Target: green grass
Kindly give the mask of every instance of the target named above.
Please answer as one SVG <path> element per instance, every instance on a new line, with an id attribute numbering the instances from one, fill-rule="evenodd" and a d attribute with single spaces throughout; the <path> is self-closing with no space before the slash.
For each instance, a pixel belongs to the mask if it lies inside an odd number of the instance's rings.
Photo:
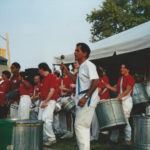
<path id="1" fill-rule="evenodd" d="M 127 146 L 122 144 L 107 144 L 107 141 L 103 142 L 98 142 L 99 141 L 95 142 L 91 142 L 91 150 L 132 150 L 132 147 L 131 146 Z M 50 149 L 49 149 L 48 148 L 43 150 L 47 150 L 78 150 L 77 143 L 76 144 L 76 139 L 74 138 L 72 139 L 62 140 L 58 139 L 57 142 L 58 143 L 50 147 Z"/>

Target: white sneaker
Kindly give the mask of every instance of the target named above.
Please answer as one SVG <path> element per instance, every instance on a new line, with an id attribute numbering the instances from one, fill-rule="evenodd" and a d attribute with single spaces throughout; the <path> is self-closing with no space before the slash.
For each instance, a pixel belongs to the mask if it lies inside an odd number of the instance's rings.
<path id="1" fill-rule="evenodd" d="M 48 140 L 48 141 L 43 143 L 44 146 L 50 146 L 54 144 L 56 144 L 56 139 L 54 140 Z"/>
<path id="2" fill-rule="evenodd" d="M 61 139 L 68 139 L 73 137 L 73 133 L 69 131 L 67 131 L 66 134 L 61 137 Z"/>

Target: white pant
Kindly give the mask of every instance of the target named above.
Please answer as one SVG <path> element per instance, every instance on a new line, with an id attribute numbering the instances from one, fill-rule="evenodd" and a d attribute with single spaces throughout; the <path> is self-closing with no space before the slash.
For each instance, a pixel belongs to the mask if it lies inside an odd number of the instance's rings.
<path id="1" fill-rule="evenodd" d="M 125 134 L 124 138 L 126 141 L 130 141 L 131 139 L 131 127 L 129 123 L 130 114 L 132 109 L 133 105 L 132 97 L 130 96 L 128 96 L 128 98 L 122 101 L 122 104 L 124 113 L 127 123 L 127 124 L 124 129 L 124 136 Z M 119 130 L 117 129 L 115 130 L 113 130 L 111 134 L 110 139 L 115 142 L 118 142 L 119 132 Z"/>
<path id="2" fill-rule="evenodd" d="M 94 115 L 92 120 L 91 129 L 91 140 L 98 140 L 99 136 L 99 124 L 96 112 L 94 112 Z"/>
<path id="3" fill-rule="evenodd" d="M 27 119 L 31 118 L 30 117 L 30 111 L 31 101 L 30 96 L 26 95 L 22 95 L 24 96 L 21 96 L 19 104 L 18 113 L 18 118 L 22 120 Z"/>
<path id="4" fill-rule="evenodd" d="M 11 104 L 10 107 L 10 117 L 13 118 L 18 118 L 18 106 L 17 102 L 15 102 Z"/>
<path id="5" fill-rule="evenodd" d="M 79 150 L 90 150 L 90 130 L 91 124 L 95 109 L 95 107 L 91 107 L 91 106 L 88 107 L 86 103 L 85 106 L 82 108 L 77 106 L 76 111 L 75 127 L 76 137 L 77 137 L 77 141 L 79 148 Z"/>
<path id="6" fill-rule="evenodd" d="M 55 100 L 50 100 L 47 104 L 47 106 L 43 109 L 44 108 L 39 108 L 39 113 L 38 118 L 39 120 L 43 120 L 44 122 L 43 130 L 44 134 L 44 138 L 48 138 L 50 140 L 54 140 L 56 139 L 55 135 L 53 131 L 53 121 L 54 113 L 56 102 Z M 40 106 L 41 106 L 43 102 L 41 102 Z"/>

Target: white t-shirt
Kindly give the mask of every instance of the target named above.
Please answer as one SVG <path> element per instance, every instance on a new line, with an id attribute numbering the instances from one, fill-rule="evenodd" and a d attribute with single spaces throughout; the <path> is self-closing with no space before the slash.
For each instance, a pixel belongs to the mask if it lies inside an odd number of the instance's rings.
<path id="1" fill-rule="evenodd" d="M 79 90 L 81 93 L 81 91 L 88 90 L 90 88 L 92 81 L 92 80 L 97 79 L 99 79 L 97 72 L 96 67 L 93 63 L 88 60 L 87 60 L 80 65 L 76 81 L 76 105 L 78 105 L 79 100 L 87 93 L 81 94 L 79 94 Z M 98 100 L 99 102 L 98 89 L 97 87 L 96 89 L 93 93 L 91 97 L 91 101 L 90 98 L 88 99 L 87 104 L 90 99 L 90 106 L 96 107 Z"/>

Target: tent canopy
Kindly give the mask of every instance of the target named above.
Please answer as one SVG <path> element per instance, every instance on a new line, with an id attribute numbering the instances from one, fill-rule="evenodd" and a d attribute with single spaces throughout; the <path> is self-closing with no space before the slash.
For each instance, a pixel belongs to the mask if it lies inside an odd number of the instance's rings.
<path id="1" fill-rule="evenodd" d="M 150 47 L 150 21 L 147 22 L 130 29 L 120 33 L 107 38 L 95 43 L 92 43 L 90 47 L 92 48 L 90 49 L 96 49 L 92 51 L 90 55 L 89 60 L 94 60 L 109 57 L 113 56 L 114 52 L 117 55 L 128 53 L 145 49 Z M 74 62 L 74 54 L 69 54 L 71 55 L 65 55 L 64 63 L 66 64 L 70 64 Z M 53 63 L 54 65 L 58 65 L 61 64 L 61 60 L 60 57 L 54 57 Z"/>

